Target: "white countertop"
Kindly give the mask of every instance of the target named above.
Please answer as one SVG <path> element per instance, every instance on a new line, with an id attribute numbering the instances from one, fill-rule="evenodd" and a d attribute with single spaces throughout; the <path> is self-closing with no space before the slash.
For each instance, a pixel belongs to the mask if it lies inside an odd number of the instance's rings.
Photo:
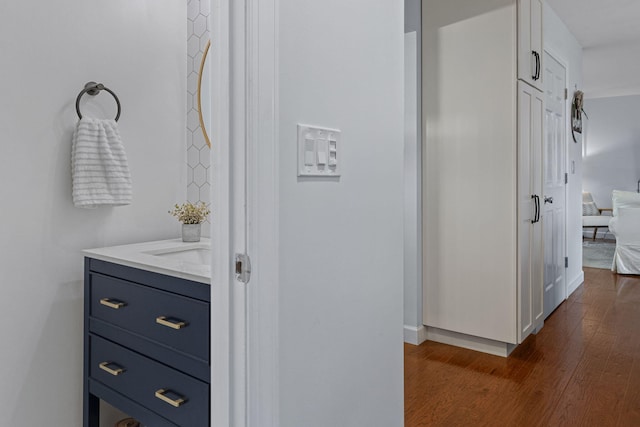
<path id="1" fill-rule="evenodd" d="M 198 262 L 165 255 L 175 252 L 183 252 L 191 250 L 210 250 L 210 239 L 202 238 L 200 242 L 188 243 L 184 242 L 180 239 L 174 239 L 100 248 L 83 250 L 82 253 L 87 257 L 119 264 L 140 269 L 209 284 L 211 280 L 211 270 L 210 265 Z"/>

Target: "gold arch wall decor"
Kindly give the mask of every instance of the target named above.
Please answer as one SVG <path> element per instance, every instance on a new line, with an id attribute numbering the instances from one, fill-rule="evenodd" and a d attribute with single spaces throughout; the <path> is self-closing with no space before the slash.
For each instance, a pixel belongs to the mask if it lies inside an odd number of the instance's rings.
<path id="1" fill-rule="evenodd" d="M 205 141 L 209 148 L 211 148 L 211 144 L 205 124 L 203 118 L 201 97 L 202 87 L 202 82 L 203 72 L 205 65 L 207 56 L 211 45 L 210 39 L 205 46 L 200 65 L 199 71 L 197 91 L 197 97 L 198 109 L 199 121 L 200 125 Z"/>

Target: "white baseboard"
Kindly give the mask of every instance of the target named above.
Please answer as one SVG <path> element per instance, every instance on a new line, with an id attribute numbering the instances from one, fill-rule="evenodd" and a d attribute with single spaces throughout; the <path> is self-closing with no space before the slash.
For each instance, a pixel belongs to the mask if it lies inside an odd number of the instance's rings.
<path id="1" fill-rule="evenodd" d="M 567 290 L 567 299 L 583 282 L 584 284 L 584 273 L 582 270 L 572 281 L 568 283 Z"/>
<path id="2" fill-rule="evenodd" d="M 498 356 L 506 357 L 512 352 L 516 345 L 484 338 L 431 327 L 426 327 L 428 340 L 465 348 L 473 350 Z"/>
<path id="3" fill-rule="evenodd" d="M 419 327 L 407 325 L 404 325 L 404 342 L 415 345 L 419 345 L 423 343 L 423 342 L 427 340 L 427 331 L 424 325 L 420 325 Z"/>

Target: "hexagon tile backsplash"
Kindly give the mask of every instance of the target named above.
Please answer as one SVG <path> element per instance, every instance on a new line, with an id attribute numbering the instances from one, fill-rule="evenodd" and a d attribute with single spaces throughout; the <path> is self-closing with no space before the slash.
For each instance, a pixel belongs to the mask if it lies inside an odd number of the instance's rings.
<path id="1" fill-rule="evenodd" d="M 199 123 L 197 105 L 197 86 L 199 67 L 205 46 L 210 38 L 209 20 L 210 10 L 210 0 L 188 0 L 187 9 L 187 127 L 187 200 L 193 203 L 201 201 L 210 204 L 210 180 L 209 176 L 210 158 L 210 150 L 206 143 Z"/>

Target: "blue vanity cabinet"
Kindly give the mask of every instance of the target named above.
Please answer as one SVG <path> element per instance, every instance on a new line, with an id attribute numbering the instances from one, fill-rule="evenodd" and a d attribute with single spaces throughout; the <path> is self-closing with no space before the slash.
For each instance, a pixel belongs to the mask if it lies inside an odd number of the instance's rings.
<path id="1" fill-rule="evenodd" d="M 84 400 L 83 427 L 99 427 L 99 401 L 103 400 L 150 427 L 209 427 L 210 377 L 209 357 L 210 288 L 208 284 L 173 277 L 91 258 L 85 258 L 84 311 Z"/>

